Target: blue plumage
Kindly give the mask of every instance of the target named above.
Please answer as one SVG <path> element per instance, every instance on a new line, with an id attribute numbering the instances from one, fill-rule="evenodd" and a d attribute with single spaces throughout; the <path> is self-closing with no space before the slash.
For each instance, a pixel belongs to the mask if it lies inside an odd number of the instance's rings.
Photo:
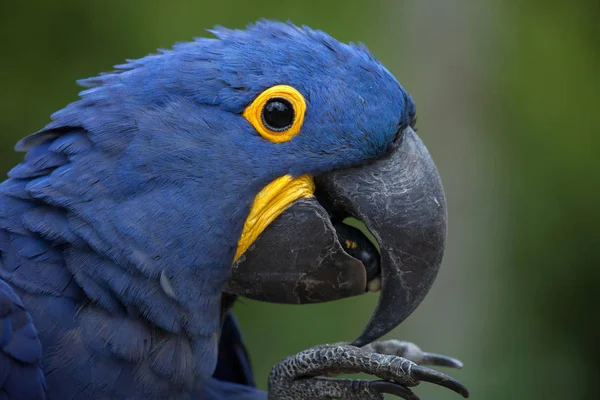
<path id="1" fill-rule="evenodd" d="M 16 149 L 27 152 L 25 160 L 10 171 L 9 179 L 0 184 L 0 295 L 2 330 L 0 361 L 0 396 L 17 399 L 45 385 L 38 361 L 46 375 L 48 398 L 189 398 L 264 398 L 254 388 L 237 326 L 225 319 L 223 360 L 238 366 L 229 378 L 221 365 L 217 376 L 236 383 L 212 378 L 217 363 L 222 314 L 221 293 L 229 275 L 237 242 L 254 196 L 269 182 L 282 175 L 318 174 L 367 162 L 383 155 L 394 139 L 398 121 L 407 125 L 414 116 L 414 104 L 397 82 L 362 46 L 341 44 L 324 33 L 283 23 L 261 22 L 243 31 L 215 28 L 216 39 L 200 39 L 117 67 L 117 71 L 79 82 L 86 87 L 79 100 L 58 111 L 44 129 L 20 141 Z M 296 87 L 305 96 L 308 106 L 302 132 L 290 142 L 276 145 L 263 139 L 240 114 L 264 88 L 283 83 Z M 22 326 L 9 325 L 16 311 L 29 322 Z M 170 281 L 174 295 L 165 292 L 159 283 L 162 275 Z M 42 355 L 35 329 L 23 307 L 29 311 L 40 335 Z"/>
<path id="2" fill-rule="evenodd" d="M 8 284 L 0 279 L 0 399 L 33 400 L 45 398 L 46 382 L 40 364 L 42 350 L 37 331 L 29 314 L 19 298 Z"/>

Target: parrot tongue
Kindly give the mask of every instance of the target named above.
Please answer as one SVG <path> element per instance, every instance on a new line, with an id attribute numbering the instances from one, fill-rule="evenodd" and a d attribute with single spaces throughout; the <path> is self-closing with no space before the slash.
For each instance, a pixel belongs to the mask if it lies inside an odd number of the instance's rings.
<path id="1" fill-rule="evenodd" d="M 378 304 L 366 328 L 353 344 L 359 346 L 375 341 L 395 327 L 411 314 L 428 292 L 437 274 L 444 250 L 446 233 L 446 210 L 443 190 L 437 170 L 426 148 L 410 127 L 402 133 L 402 140 L 394 152 L 386 158 L 365 166 L 336 171 L 315 178 L 317 197 L 298 199 L 272 222 L 234 264 L 231 277 L 225 292 L 271 302 L 300 304 L 330 301 L 381 289 Z M 362 232 L 343 223 L 346 217 L 354 217 L 362 221 L 379 246 L 379 251 Z"/>

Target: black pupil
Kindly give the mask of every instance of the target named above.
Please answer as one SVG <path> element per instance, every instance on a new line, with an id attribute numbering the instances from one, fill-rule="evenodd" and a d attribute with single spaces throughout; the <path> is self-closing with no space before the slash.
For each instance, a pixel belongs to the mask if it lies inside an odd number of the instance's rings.
<path id="1" fill-rule="evenodd" d="M 283 131 L 289 128 L 293 124 L 295 115 L 294 114 L 294 110 L 292 104 L 287 99 L 281 98 L 273 98 L 268 100 L 263 109 L 262 116 L 263 121 L 267 128 L 274 131 Z"/>

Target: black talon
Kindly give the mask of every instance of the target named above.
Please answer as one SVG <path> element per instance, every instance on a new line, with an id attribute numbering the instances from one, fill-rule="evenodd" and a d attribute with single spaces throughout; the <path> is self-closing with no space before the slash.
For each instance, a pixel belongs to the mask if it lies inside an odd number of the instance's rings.
<path id="1" fill-rule="evenodd" d="M 447 367 L 459 369 L 463 368 L 463 364 L 460 360 L 450 357 L 438 354 L 432 353 L 423 353 L 423 357 L 421 363 L 422 364 L 437 366 Z"/>
<path id="2" fill-rule="evenodd" d="M 458 381 L 451 377 L 447 375 L 432 369 L 422 367 L 417 365 L 413 365 L 411 370 L 411 374 L 414 378 L 418 380 L 436 384 L 447 388 L 461 395 L 465 398 L 469 398 L 469 392 L 467 388 L 462 384 Z"/>
<path id="3" fill-rule="evenodd" d="M 404 386 L 392 382 L 381 380 L 377 381 L 371 381 L 369 385 L 372 389 L 382 394 L 391 394 L 397 396 L 406 400 L 420 400 L 418 396 L 408 388 Z"/>

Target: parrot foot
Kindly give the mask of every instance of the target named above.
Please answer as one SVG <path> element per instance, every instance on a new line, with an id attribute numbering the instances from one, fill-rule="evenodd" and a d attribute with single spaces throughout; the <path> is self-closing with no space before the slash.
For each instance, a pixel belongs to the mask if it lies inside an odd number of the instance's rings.
<path id="1" fill-rule="evenodd" d="M 385 392 L 407 400 L 415 400 L 419 399 L 409 388 L 423 381 L 437 384 L 453 390 L 466 398 L 469 394 L 467 389 L 458 381 L 440 372 L 420 366 L 409 358 L 417 360 L 424 364 L 461 368 L 462 362 L 449 357 L 423 352 L 412 343 L 391 340 L 371 344 L 361 348 L 346 344 L 322 345 L 311 348 L 284 359 L 272 368 L 269 378 L 269 400 L 298 400 L 342 398 L 352 400 L 383 400 Z M 344 373 L 364 373 L 378 377 L 383 380 L 341 379 L 329 378 Z M 401 353 L 404 357 L 396 355 Z"/>

